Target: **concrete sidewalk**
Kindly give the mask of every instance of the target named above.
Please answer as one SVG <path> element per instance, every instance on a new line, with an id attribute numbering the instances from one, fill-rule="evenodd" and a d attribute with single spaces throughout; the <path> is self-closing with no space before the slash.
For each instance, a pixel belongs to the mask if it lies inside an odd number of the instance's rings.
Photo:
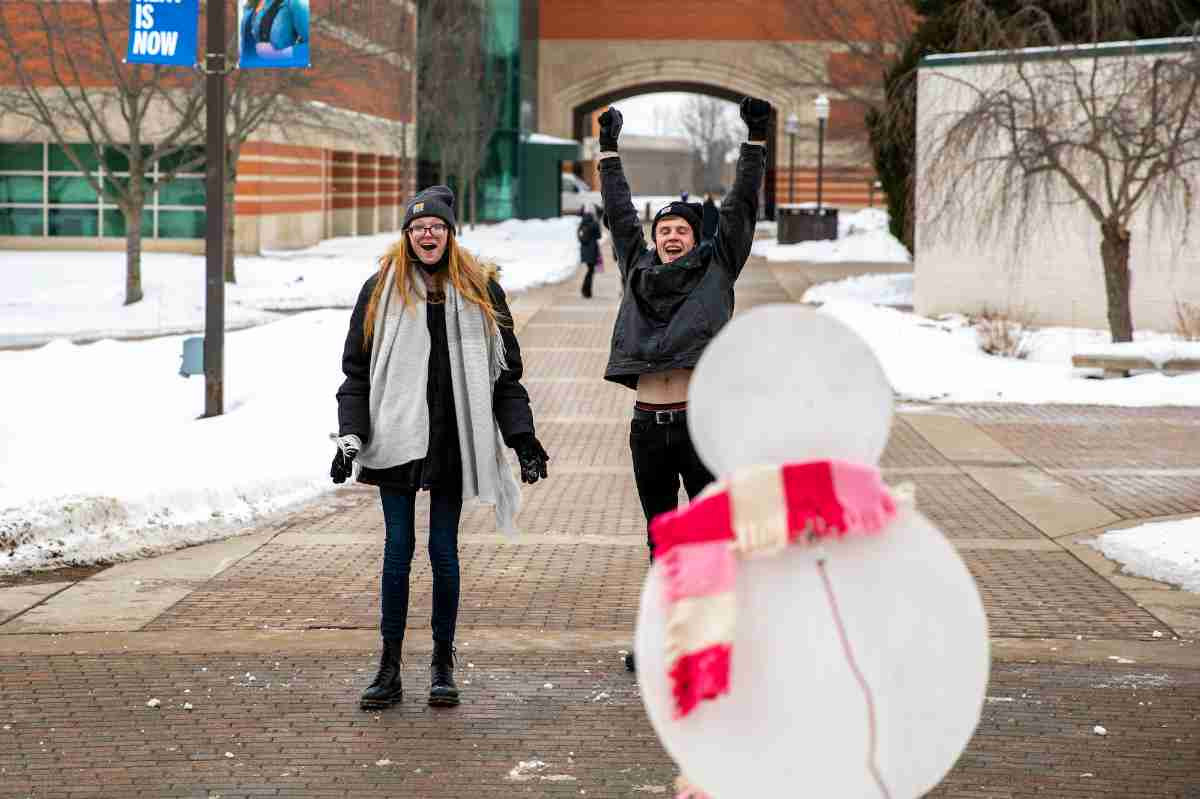
<path id="1" fill-rule="evenodd" d="M 597 276 L 597 298 L 581 300 L 575 282 L 524 294 L 514 305 L 540 437 L 552 456 L 549 481 L 526 488 L 519 540 L 497 537 L 489 508 L 465 508 L 460 540 L 463 580 L 458 639 L 461 708 L 435 710 L 426 706 L 430 572 L 422 553 L 415 558 L 403 704 L 381 713 L 361 713 L 355 700 L 376 665 L 382 518 L 374 491 L 345 487 L 292 514 L 284 523 L 229 540 L 110 568 L 83 579 L 0 582 L 0 706 L 0 796 L 175 796 L 632 797 L 667 794 L 676 771 L 645 720 L 633 677 L 622 670 L 619 656 L 630 640 L 645 563 L 644 530 L 626 443 L 631 392 L 601 380 L 616 307 L 617 281 L 610 272 Z M 1200 513 L 1200 416 L 1194 410 L 1000 406 L 901 407 L 882 465 L 888 482 L 915 484 L 918 506 L 953 540 L 979 583 L 989 615 L 995 661 L 982 723 L 967 751 L 933 797 L 1200 797 L 1200 596 L 1122 575 L 1084 542 L 1098 530 L 1148 519 Z M 738 309 L 797 299 L 803 288 L 755 258 L 738 283 Z M 427 500 L 418 511 L 418 528 L 427 521 Z"/>

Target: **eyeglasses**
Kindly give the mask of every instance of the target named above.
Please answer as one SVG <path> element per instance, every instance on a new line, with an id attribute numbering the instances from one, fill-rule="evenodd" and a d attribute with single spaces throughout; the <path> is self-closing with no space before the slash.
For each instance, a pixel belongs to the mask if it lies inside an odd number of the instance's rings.
<path id="1" fill-rule="evenodd" d="M 418 237 L 428 234 L 437 235 L 441 235 L 447 232 L 448 228 L 445 224 L 436 224 L 432 225 L 419 227 L 410 227 L 409 232 L 414 234 Z"/>

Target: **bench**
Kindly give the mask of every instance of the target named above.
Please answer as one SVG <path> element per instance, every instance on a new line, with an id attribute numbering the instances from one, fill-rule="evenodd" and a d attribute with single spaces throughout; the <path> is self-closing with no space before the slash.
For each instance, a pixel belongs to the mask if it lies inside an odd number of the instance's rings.
<path id="1" fill-rule="evenodd" d="M 1079 368 L 1102 369 L 1104 378 L 1125 377 L 1136 371 L 1159 371 L 1168 376 L 1200 371 L 1200 358 L 1173 358 L 1158 363 L 1142 356 L 1125 356 L 1106 354 L 1082 354 L 1072 355 L 1073 366 Z"/>

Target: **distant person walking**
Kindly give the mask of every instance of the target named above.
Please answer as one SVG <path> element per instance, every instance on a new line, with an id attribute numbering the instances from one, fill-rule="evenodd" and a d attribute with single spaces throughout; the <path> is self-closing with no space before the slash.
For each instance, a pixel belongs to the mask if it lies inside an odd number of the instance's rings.
<path id="1" fill-rule="evenodd" d="M 712 198 L 711 193 L 706 193 L 704 201 L 702 205 L 702 241 L 711 241 L 716 234 L 718 226 L 719 216 L 718 208 Z"/>
<path id="2" fill-rule="evenodd" d="M 589 210 L 584 209 L 581 214 L 581 219 L 577 231 L 577 235 L 580 245 L 580 260 L 587 267 L 581 290 L 583 298 L 591 298 L 593 293 L 593 278 L 600 255 L 599 244 L 602 235 L 600 225 Z"/>
<path id="3" fill-rule="evenodd" d="M 381 709 L 402 699 L 401 654 L 409 603 L 409 575 L 414 552 L 416 492 L 430 491 L 429 556 L 433 574 L 431 683 L 428 701 L 431 705 L 458 705 L 460 695 L 453 679 L 454 641 L 460 585 L 457 539 L 463 499 L 472 497 L 495 506 L 498 528 L 511 530 L 520 502 L 520 490 L 504 452 L 505 445 L 516 450 L 524 483 L 547 477 L 548 456 L 536 437 L 528 394 L 520 382 L 523 366 L 506 299 L 493 271 L 456 243 L 453 193 L 445 186 L 434 186 L 416 195 L 406 208 L 402 236 L 380 260 L 380 270 L 363 284 L 351 317 L 342 360 L 345 379 L 337 392 L 339 433 L 330 475 L 335 483 L 344 483 L 359 463 L 358 481 L 378 486 L 384 515 L 385 537 L 381 592 L 382 652 L 378 672 L 359 700 L 363 709 Z"/>

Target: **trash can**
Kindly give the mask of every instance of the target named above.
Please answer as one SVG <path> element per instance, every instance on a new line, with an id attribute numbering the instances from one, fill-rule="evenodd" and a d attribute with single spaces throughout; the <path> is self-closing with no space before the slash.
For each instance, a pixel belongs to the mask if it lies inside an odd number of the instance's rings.
<path id="1" fill-rule="evenodd" d="M 815 240 L 833 240 L 838 238 L 838 209 L 829 207 L 816 208 L 808 205 L 779 205 L 776 210 L 777 216 L 777 241 L 781 244 L 790 244 Z"/>

